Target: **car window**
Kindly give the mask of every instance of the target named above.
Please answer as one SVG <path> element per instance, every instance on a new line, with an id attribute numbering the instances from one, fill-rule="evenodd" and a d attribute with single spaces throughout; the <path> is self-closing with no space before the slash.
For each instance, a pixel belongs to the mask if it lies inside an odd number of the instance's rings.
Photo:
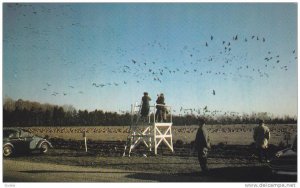
<path id="1" fill-rule="evenodd" d="M 296 135 L 292 145 L 292 150 L 297 151 L 297 137 Z"/>

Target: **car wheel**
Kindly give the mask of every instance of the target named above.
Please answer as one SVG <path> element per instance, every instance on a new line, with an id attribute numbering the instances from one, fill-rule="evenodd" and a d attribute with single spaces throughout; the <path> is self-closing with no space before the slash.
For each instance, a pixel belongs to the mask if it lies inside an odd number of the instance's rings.
<path id="1" fill-rule="evenodd" d="M 6 157 L 12 156 L 13 152 L 13 147 L 8 145 L 6 146 L 4 146 L 3 149 L 3 156 Z"/>
<path id="2" fill-rule="evenodd" d="M 49 145 L 47 143 L 43 143 L 41 146 L 40 150 L 42 154 L 44 154 L 48 152 L 49 150 Z"/>

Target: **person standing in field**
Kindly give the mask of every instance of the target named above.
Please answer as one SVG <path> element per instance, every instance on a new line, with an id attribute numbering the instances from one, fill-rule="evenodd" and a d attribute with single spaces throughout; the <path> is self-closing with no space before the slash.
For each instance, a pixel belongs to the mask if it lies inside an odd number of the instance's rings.
<path id="1" fill-rule="evenodd" d="M 143 118 L 147 118 L 149 114 L 150 106 L 149 101 L 150 103 L 151 99 L 148 95 L 148 92 L 144 92 L 144 96 L 142 98 L 142 104 L 141 111 L 141 115 Z"/>
<path id="2" fill-rule="evenodd" d="M 195 140 L 194 145 L 194 151 L 195 149 L 198 153 L 198 160 L 202 171 L 204 175 L 208 174 L 208 167 L 207 160 L 208 150 L 210 147 L 210 142 L 208 133 L 206 128 L 205 121 L 204 119 L 198 119 L 198 121 L 199 127 L 197 131 Z"/>
<path id="3" fill-rule="evenodd" d="M 265 125 L 263 120 L 259 120 L 259 124 L 258 126 L 254 128 L 254 132 L 253 136 L 255 143 L 259 159 L 260 162 L 262 162 L 264 156 L 266 162 L 269 162 L 268 155 L 268 150 L 267 152 L 270 136 L 270 131 L 268 127 L 266 126 Z"/>
<path id="4" fill-rule="evenodd" d="M 162 105 L 166 105 L 165 104 L 164 100 L 165 101 L 164 95 L 162 92 L 159 96 L 158 94 L 158 97 L 156 101 L 156 105 L 157 103 L 156 108 L 157 110 L 155 116 L 156 118 L 155 119 L 159 122 L 164 121 L 165 119 L 165 107 Z"/>

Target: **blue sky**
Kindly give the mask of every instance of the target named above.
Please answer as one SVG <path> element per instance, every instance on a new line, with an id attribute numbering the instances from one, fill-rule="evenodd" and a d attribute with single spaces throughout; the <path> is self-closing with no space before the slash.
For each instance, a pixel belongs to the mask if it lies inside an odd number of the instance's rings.
<path id="1" fill-rule="evenodd" d="M 8 97 L 61 105 L 69 104 L 78 109 L 114 111 L 129 111 L 132 103 L 140 100 L 144 91 L 148 92 L 154 105 L 157 93 L 164 93 L 167 104 L 172 106 L 176 113 L 180 113 L 180 108 L 203 109 L 206 105 L 209 110 L 232 111 L 241 113 L 268 112 L 277 115 L 297 115 L 297 68 L 297 3 L 185 3 L 176 4 L 172 3 L 90 3 L 70 4 L 66 3 L 12 4 L 4 3 L 3 8 L 3 97 Z"/>

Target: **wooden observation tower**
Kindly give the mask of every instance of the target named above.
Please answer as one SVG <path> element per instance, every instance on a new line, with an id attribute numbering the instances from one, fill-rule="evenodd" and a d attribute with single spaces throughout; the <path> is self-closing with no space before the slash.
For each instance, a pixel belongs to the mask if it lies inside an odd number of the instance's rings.
<path id="1" fill-rule="evenodd" d="M 160 105 L 168 112 L 165 119 L 159 122 L 157 120 L 155 115 L 157 110 L 156 106 L 150 106 L 150 110 L 149 114 L 146 118 L 141 116 L 141 104 L 136 103 L 133 105 L 131 105 L 131 121 L 130 130 L 124 150 L 123 156 L 130 155 L 132 150 L 134 150 L 138 145 L 143 144 L 147 147 L 150 152 L 154 149 L 155 156 L 157 153 L 157 149 L 159 145 L 163 143 L 174 153 L 172 138 L 172 113 L 171 106 L 164 105 Z"/>

